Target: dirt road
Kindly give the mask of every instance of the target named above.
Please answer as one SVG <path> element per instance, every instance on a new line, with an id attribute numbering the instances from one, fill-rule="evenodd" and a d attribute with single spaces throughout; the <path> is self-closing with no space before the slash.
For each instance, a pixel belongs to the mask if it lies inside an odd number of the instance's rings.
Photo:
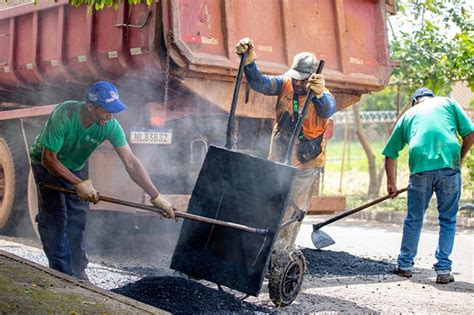
<path id="1" fill-rule="evenodd" d="M 456 239 L 456 243 L 453 255 L 453 273 L 456 278 L 456 282 L 446 285 L 435 284 L 435 274 L 431 267 L 433 263 L 437 240 L 437 231 L 433 229 L 425 229 L 421 238 L 414 276 L 410 280 L 393 275 L 390 271 L 398 253 L 401 237 L 401 227 L 360 221 L 347 221 L 323 228 L 337 243 L 321 251 L 313 250 L 310 238 L 312 219 L 307 217 L 300 231 L 296 244 L 304 248 L 303 252 L 308 262 L 308 270 L 305 276 L 302 290 L 293 304 L 283 309 L 276 309 L 269 299 L 265 282 L 261 294 L 257 297 L 249 297 L 243 302 L 238 299 L 243 294 L 229 290 L 218 291 L 215 285 L 203 281 L 199 282 L 181 277 L 168 268 L 170 260 L 169 253 L 151 252 L 144 253 L 147 259 L 136 260 L 140 254 L 130 253 L 134 249 L 130 248 L 128 255 L 117 257 L 92 257 L 93 264 L 87 270 L 92 282 L 101 288 L 110 289 L 149 304 L 174 313 L 190 311 L 252 311 L 267 312 L 278 311 L 293 312 L 408 313 L 429 313 L 470 314 L 474 313 L 472 302 L 474 295 L 474 230 L 459 230 Z M 44 264 L 45 260 L 41 250 L 19 244 L 16 239 L 0 238 L 0 249 L 34 260 Z M 188 292 L 187 299 L 182 298 Z"/>

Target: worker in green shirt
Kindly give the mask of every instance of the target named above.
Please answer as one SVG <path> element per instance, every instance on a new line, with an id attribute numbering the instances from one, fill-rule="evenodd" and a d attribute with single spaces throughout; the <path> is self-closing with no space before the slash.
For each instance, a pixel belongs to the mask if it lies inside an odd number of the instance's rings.
<path id="1" fill-rule="evenodd" d="M 437 197 L 440 227 L 438 245 L 435 254 L 437 262 L 433 265 L 437 275 L 436 282 L 442 284 L 453 282 L 454 278 L 451 274 L 452 262 L 449 257 L 453 249 L 456 226 L 456 216 L 459 206 L 461 191 L 461 181 L 460 170 L 463 160 L 468 153 L 474 141 L 474 126 L 461 107 L 454 99 L 443 97 L 435 97 L 432 91 L 427 88 L 421 88 L 416 90 L 412 98 L 412 106 L 398 121 L 383 151 L 385 157 L 385 166 L 387 177 L 387 190 L 390 195 L 395 196 L 397 189 L 395 179 L 395 161 L 403 147 L 408 144 L 409 152 L 409 163 L 410 175 L 408 189 L 408 211 L 405 219 L 400 253 L 397 260 L 397 266 L 393 271 L 396 275 L 411 278 L 425 212 L 434 192 Z M 461 145 L 458 136 L 462 138 Z"/>
<path id="2" fill-rule="evenodd" d="M 88 262 L 83 243 L 83 234 L 86 224 L 87 213 L 91 202 L 95 203 L 99 201 L 99 195 L 88 176 L 88 159 L 94 150 L 106 139 L 111 143 L 122 161 L 129 175 L 150 197 L 150 202 L 156 207 L 165 211 L 164 217 L 175 218 L 174 210 L 171 204 L 161 196 L 141 163 L 132 152 L 120 123 L 112 115 L 128 108 L 120 101 L 118 90 L 111 82 L 100 81 L 91 85 L 87 90 L 84 101 L 67 101 L 60 104 L 54 109 L 44 127 L 36 138 L 30 152 L 33 173 L 37 184 L 39 211 L 37 217 L 38 229 L 44 250 L 51 268 L 84 280 L 89 280 L 85 272 Z M 44 188 L 41 182 L 76 190 L 77 195 L 71 195 Z"/>

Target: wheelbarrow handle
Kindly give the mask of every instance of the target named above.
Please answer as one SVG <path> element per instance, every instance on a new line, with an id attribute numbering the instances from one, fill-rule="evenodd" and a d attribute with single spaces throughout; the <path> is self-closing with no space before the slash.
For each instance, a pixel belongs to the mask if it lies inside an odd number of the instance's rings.
<path id="1" fill-rule="evenodd" d="M 363 205 L 356 208 L 343 213 L 327 220 L 323 222 L 315 224 L 313 224 L 313 230 L 318 230 L 322 227 L 329 224 L 360 211 L 386 200 L 393 197 L 391 196 L 393 195 L 386 195 L 382 197 L 381 197 Z M 395 196 L 400 195 L 399 194 L 404 192 L 407 191 L 407 187 L 397 190 L 397 191 Z"/>
<path id="2" fill-rule="evenodd" d="M 180 218 L 192 220 L 226 227 L 236 229 L 243 231 L 261 235 L 266 236 L 268 232 L 268 229 L 254 228 L 239 224 L 230 222 L 223 221 L 192 214 L 181 211 L 175 210 L 175 216 Z M 110 197 L 99 195 L 99 200 L 102 201 L 131 207 L 149 211 L 154 212 L 161 214 L 167 214 L 164 210 L 155 207 L 118 199 Z M 41 183 L 40 185 L 45 188 L 53 190 L 64 193 L 76 195 L 78 194 L 74 190 L 45 183 Z"/>
<path id="3" fill-rule="evenodd" d="M 227 128 L 226 133 L 226 139 L 225 148 L 230 149 L 233 147 L 232 131 L 234 130 L 235 120 L 235 114 L 237 102 L 243 75 L 242 76 L 245 65 L 245 62 L 247 58 L 248 54 L 248 49 L 241 56 L 236 81 L 234 88 L 232 101 L 229 113 Z"/>

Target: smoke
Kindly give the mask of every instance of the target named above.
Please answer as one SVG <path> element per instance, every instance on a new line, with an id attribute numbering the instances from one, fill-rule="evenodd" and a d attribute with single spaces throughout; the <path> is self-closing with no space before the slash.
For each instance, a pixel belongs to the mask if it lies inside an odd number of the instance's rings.
<path id="1" fill-rule="evenodd" d="M 120 77 L 108 79 L 118 86 L 121 99 L 128 105 L 129 110 L 116 115 L 128 137 L 132 128 L 140 128 L 172 132 L 172 144 L 131 144 L 132 149 L 144 166 L 159 191 L 166 195 L 191 194 L 203 163 L 207 149 L 211 145 L 224 146 L 227 121 L 226 105 L 211 103 L 209 99 L 230 99 L 233 83 L 227 81 L 226 90 L 214 90 L 210 89 L 199 95 L 184 87 L 183 81 L 190 78 L 177 78 L 176 73 L 172 73 L 169 82 L 169 98 L 167 106 L 163 106 L 166 81 L 165 70 L 151 66 Z M 144 252 L 166 251 L 170 253 L 174 247 L 180 228 L 180 224 L 167 220 L 161 221 L 156 214 L 118 212 L 123 208 L 101 202 L 97 206 L 93 206 L 86 231 L 88 248 L 96 252 L 118 252 L 129 249 L 136 239 L 146 236 L 140 245 Z M 104 142 L 91 157 L 89 167 L 89 175 L 100 194 L 141 203 L 148 200 L 143 191 L 131 180 L 110 144 Z M 36 105 L 57 104 L 66 100 L 83 100 L 85 89 L 95 79 L 78 77 L 81 83 L 64 80 L 53 84 L 43 84 L 30 89 L 16 89 L 7 95 L 0 95 L 11 101 L 26 105 Z M 267 157 L 272 121 L 253 118 L 239 117 L 235 132 L 236 150 L 262 157 Z M 147 109 L 149 104 L 156 104 L 163 107 L 166 117 L 166 123 L 157 126 L 150 123 Z M 40 124 L 36 124 L 28 136 L 30 146 L 47 117 L 43 117 Z M 51 41 L 44 46 L 56 44 L 52 38 L 42 37 L 41 41 Z M 67 45 L 72 38 L 66 38 Z M 179 210 L 186 210 L 184 204 Z M 80 24 L 71 26 L 81 28 Z M 26 199 L 25 195 L 17 197 Z M 54 78 L 46 77 L 48 81 Z"/>

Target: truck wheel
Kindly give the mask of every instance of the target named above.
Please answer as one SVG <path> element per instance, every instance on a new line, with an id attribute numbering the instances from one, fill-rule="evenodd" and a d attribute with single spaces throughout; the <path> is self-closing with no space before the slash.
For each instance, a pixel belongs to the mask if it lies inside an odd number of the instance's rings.
<path id="1" fill-rule="evenodd" d="M 29 170 L 29 166 L 23 142 L 19 136 L 18 130 L 15 129 L 13 124 L 7 124 L 7 128 L 0 131 L 0 232 L 9 235 L 23 234 L 21 228 L 27 212 L 27 200 L 26 196 L 27 188 L 27 175 Z"/>
<path id="2" fill-rule="evenodd" d="M 305 259 L 301 251 L 297 250 L 290 254 L 286 253 L 277 253 L 272 255 L 271 262 L 271 267 L 268 285 L 270 300 L 278 307 L 283 307 L 291 304 L 295 299 L 299 293 L 303 281 L 303 277 L 306 267 Z"/>

